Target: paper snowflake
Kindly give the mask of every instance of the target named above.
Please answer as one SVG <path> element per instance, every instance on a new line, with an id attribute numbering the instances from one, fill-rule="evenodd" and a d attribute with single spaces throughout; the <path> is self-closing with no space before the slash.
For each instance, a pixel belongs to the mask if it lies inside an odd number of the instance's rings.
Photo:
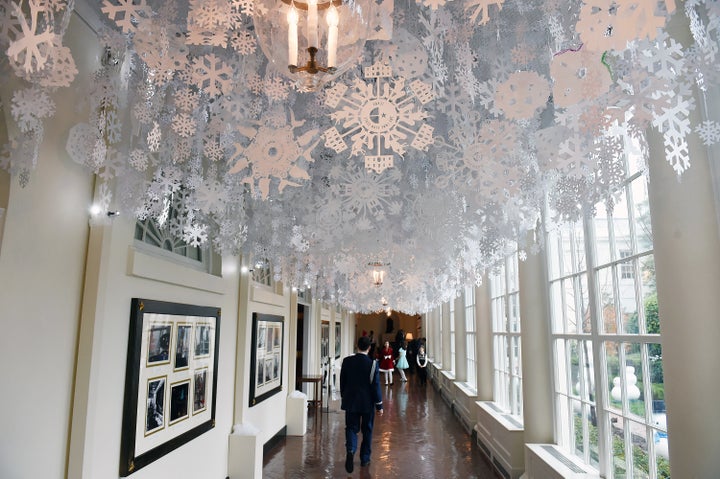
<path id="1" fill-rule="evenodd" d="M 585 49 L 581 49 L 577 51 L 572 50 L 556 55 L 553 59 L 550 66 L 551 75 L 554 81 L 553 92 L 553 99 L 556 106 L 561 107 L 566 107 L 588 99 L 593 99 L 608 91 L 611 84 L 611 78 L 606 66 L 602 62 L 602 53 L 592 52 Z"/>
<path id="2" fill-rule="evenodd" d="M 432 133 L 434 128 L 425 122 L 429 115 L 419 107 L 432 99 L 422 82 L 413 82 L 408 91 L 404 77 L 392 78 L 390 66 L 381 64 L 376 64 L 365 69 L 365 78 L 374 79 L 374 82 L 367 83 L 357 79 L 352 90 L 346 95 L 347 86 L 337 84 L 328 94 L 325 104 L 334 109 L 341 103 L 341 109 L 331 114 L 331 118 L 343 128 L 343 134 L 334 126 L 325 132 L 325 145 L 339 153 L 347 148 L 344 138 L 349 136 L 352 143 L 351 155 L 355 156 L 365 151 L 365 167 L 380 173 L 393 165 L 393 153 L 404 156 L 410 139 L 410 146 L 423 152 L 433 142 Z"/>
<path id="3" fill-rule="evenodd" d="M 490 19 L 489 10 L 491 5 L 497 5 L 498 10 L 502 10 L 504 0 L 465 0 L 465 11 L 471 11 L 470 16 L 470 20 L 473 22 L 477 21 L 477 25 L 485 25 Z"/>
<path id="4" fill-rule="evenodd" d="M 698 135 L 701 139 L 704 145 L 709 146 L 720 142 L 720 123 L 710 120 L 706 120 L 696 127 L 695 130 Z"/>
<path id="5" fill-rule="evenodd" d="M 133 32 L 139 19 L 151 16 L 151 8 L 146 4 L 146 0 L 103 0 L 102 12 L 107 15 L 109 19 L 114 21 L 125 33 Z"/>
<path id="6" fill-rule="evenodd" d="M 262 123 L 257 127 L 247 127 L 242 130 L 244 135 L 250 139 L 250 145 L 244 146 L 240 143 L 235 143 L 235 153 L 230 159 L 231 166 L 228 173 L 235 174 L 242 172 L 246 174 L 242 181 L 250 186 L 251 190 L 259 192 L 263 199 L 267 198 L 270 193 L 270 185 L 273 180 L 278 181 L 278 190 L 281 194 L 286 186 L 296 187 L 300 186 L 299 180 L 308 180 L 309 176 L 306 170 L 297 163 L 301 158 L 308 162 L 313 162 L 311 151 L 317 143 L 315 139 L 318 130 L 309 130 L 296 139 L 294 130 L 303 126 L 304 121 L 296 121 L 292 115 L 290 122 L 279 128 L 275 128 Z"/>
<path id="7" fill-rule="evenodd" d="M 7 50 L 7 55 L 14 64 L 18 65 L 28 73 L 34 73 L 42 70 L 53 51 L 55 45 L 59 43 L 51 19 L 47 17 L 48 7 L 38 0 L 28 1 L 30 19 L 25 16 L 20 4 L 8 2 L 4 15 L 11 18 L 17 29 L 14 29 L 14 36 Z"/>
<path id="8" fill-rule="evenodd" d="M 495 97 L 495 105 L 502 110 L 506 117 L 512 119 L 527 119 L 533 117 L 536 111 L 546 105 L 550 92 L 550 88 L 546 79 L 534 72 L 529 71 L 527 72 L 518 72 L 511 74 L 509 78 L 505 82 L 498 86 Z"/>
<path id="9" fill-rule="evenodd" d="M 208 95 L 212 97 L 229 92 L 232 85 L 233 72 L 231 68 L 225 64 L 221 58 L 211 53 L 199 57 L 194 60 L 191 75 L 193 83 L 199 88 L 205 91 Z"/>

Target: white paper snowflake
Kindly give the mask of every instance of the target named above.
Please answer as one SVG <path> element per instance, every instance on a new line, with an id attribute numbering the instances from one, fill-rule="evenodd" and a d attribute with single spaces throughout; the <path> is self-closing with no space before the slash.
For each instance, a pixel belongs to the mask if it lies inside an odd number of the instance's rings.
<path id="1" fill-rule="evenodd" d="M 553 92 L 554 104 L 559 107 L 566 107 L 588 99 L 593 99 L 608 91 L 612 82 L 609 71 L 602 61 L 602 52 L 590 52 L 584 48 L 577 51 L 570 50 L 557 55 L 553 58 L 550 67 L 551 75 L 554 81 Z"/>
<path id="2" fill-rule="evenodd" d="M 194 60 L 191 75 L 193 83 L 212 97 L 229 92 L 232 85 L 233 72 L 231 68 L 225 64 L 221 58 L 211 53 L 199 57 Z"/>
<path id="3" fill-rule="evenodd" d="M 152 13 L 150 7 L 146 4 L 146 0 L 103 0 L 102 12 L 107 15 L 109 19 L 114 21 L 126 33 L 133 32 L 139 19 L 146 17 L 150 17 Z"/>
<path id="4" fill-rule="evenodd" d="M 173 117 L 172 124 L 172 129 L 180 136 L 184 138 L 188 138 L 194 135 L 197 127 L 196 119 L 185 113 L 179 113 Z"/>
<path id="5" fill-rule="evenodd" d="M 183 240 L 190 245 L 194 247 L 198 247 L 202 245 L 206 242 L 208 238 L 207 229 L 208 229 L 207 225 L 200 224 L 194 223 L 190 223 L 185 226 L 183 233 Z"/>
<path id="6" fill-rule="evenodd" d="M 357 217 L 379 221 L 390 215 L 396 215 L 400 212 L 401 204 L 399 200 L 401 192 L 397 187 L 397 182 L 403 177 L 397 169 L 389 170 L 387 174 L 381 175 L 363 168 L 352 167 L 350 168 L 336 169 L 332 177 L 333 183 L 330 188 L 334 194 L 339 197 L 344 209 Z"/>
<path id="7" fill-rule="evenodd" d="M 7 55 L 11 61 L 22 68 L 28 73 L 33 73 L 42 70 L 53 51 L 55 45 L 60 43 L 53 29 L 53 24 L 46 15 L 48 7 L 38 0 L 28 1 L 29 17 L 28 19 L 19 4 L 10 1 L 6 8 L 5 15 L 14 17 L 14 23 L 18 28 L 7 50 Z"/>
<path id="8" fill-rule="evenodd" d="M 658 28 L 664 26 L 666 19 L 664 15 L 656 15 L 657 1 L 639 2 L 635 0 L 585 0 L 580 12 L 579 19 L 576 25 L 576 30 L 580 35 L 585 47 L 589 50 L 603 52 L 609 50 L 624 50 L 631 40 L 647 38 L 653 40 L 657 34 Z"/>
<path id="9" fill-rule="evenodd" d="M 528 71 L 513 73 L 505 82 L 498 86 L 495 98 L 495 105 L 502 110 L 506 117 L 512 119 L 526 119 L 531 118 L 535 114 L 537 110 L 545 106 L 550 94 L 550 88 L 546 79 L 535 72 Z"/>
<path id="10" fill-rule="evenodd" d="M 355 156 L 364 151 L 366 166 L 380 173 L 392 164 L 392 152 L 403 157 L 410 139 L 409 146 L 424 152 L 433 141 L 432 134 L 434 128 L 424 121 L 430 116 L 411 100 L 416 97 L 422 105 L 422 100 L 413 92 L 408 92 L 403 76 L 392 79 L 389 65 L 376 64 L 365 69 L 365 77 L 376 79 L 370 84 L 357 79 L 352 90 L 345 96 L 346 87 L 337 86 L 327 95 L 326 104 L 332 108 L 341 103 L 341 109 L 331 114 L 331 118 L 344 129 L 342 135 L 335 126 L 325 131 L 325 144 L 339 153 L 347 147 L 344 138 L 349 136 L 352 143 L 351 155 Z M 429 97 L 422 96 L 425 102 L 429 101 Z"/>
<path id="11" fill-rule="evenodd" d="M 148 159 L 147 155 L 144 150 L 139 149 L 135 149 L 130 152 L 129 162 L 132 167 L 138 171 L 146 171 L 148 164 Z"/>
<path id="12" fill-rule="evenodd" d="M 709 146 L 720 142 L 720 123 L 712 120 L 707 120 L 696 126 L 695 131 L 701 139 L 704 145 Z"/>
<path id="13" fill-rule="evenodd" d="M 11 109 L 12 115 L 15 120 L 22 131 L 27 131 L 40 127 L 40 120 L 51 117 L 55 111 L 55 103 L 44 89 L 34 87 L 15 91 L 12 98 Z"/>
<path id="14" fill-rule="evenodd" d="M 246 174 L 242 181 L 250 186 L 251 190 L 259 192 L 263 199 L 267 198 L 270 193 L 270 184 L 273 179 L 278 181 L 278 190 L 281 194 L 286 186 L 296 187 L 300 186 L 299 180 L 306 180 L 310 178 L 307 172 L 297 162 L 301 158 L 308 162 L 313 162 L 311 151 L 317 143 L 315 139 L 318 130 L 309 130 L 298 138 L 295 137 L 294 129 L 303 126 L 304 121 L 296 121 L 292 115 L 290 122 L 280 128 L 273 128 L 263 123 L 257 128 L 242 128 L 243 134 L 250 139 L 250 144 L 246 147 L 239 143 L 235 144 L 235 153 L 230 159 L 231 166 L 228 174 L 236 174 L 242 172 Z"/>
<path id="15" fill-rule="evenodd" d="M 471 11 L 470 16 L 470 20 L 473 22 L 477 21 L 477 25 L 485 25 L 490 19 L 489 10 L 491 5 L 496 5 L 500 11 L 501 10 L 505 0 L 465 0 L 465 11 Z"/>

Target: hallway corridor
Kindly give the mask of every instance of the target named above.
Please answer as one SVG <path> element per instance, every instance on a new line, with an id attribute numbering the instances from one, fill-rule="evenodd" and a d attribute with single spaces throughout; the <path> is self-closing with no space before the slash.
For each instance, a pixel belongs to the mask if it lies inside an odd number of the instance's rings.
<path id="1" fill-rule="evenodd" d="M 369 467 L 360 467 L 358 453 L 355 458 L 355 471 L 349 475 L 344 468 L 345 450 L 344 441 L 344 412 L 340 410 L 339 391 L 331 397 L 329 411 L 309 409 L 308 430 L 304 437 L 286 437 L 264 457 L 263 479 L 373 477 L 386 479 L 401 478 L 419 479 L 462 478 L 494 479 L 498 477 L 485 458 L 440 396 L 430 384 L 423 388 L 416 384 L 417 376 L 409 375 L 407 384 L 400 382 L 396 374 L 394 385 L 382 386 L 385 413 L 383 417 L 376 416 L 372 445 L 372 461 Z"/>

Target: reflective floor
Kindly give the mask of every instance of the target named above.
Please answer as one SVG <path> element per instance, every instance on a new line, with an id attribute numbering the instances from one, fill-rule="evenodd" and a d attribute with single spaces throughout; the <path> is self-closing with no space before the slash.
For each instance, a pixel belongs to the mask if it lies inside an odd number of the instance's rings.
<path id="1" fill-rule="evenodd" d="M 382 386 L 385 411 L 384 417 L 376 416 L 372 445 L 371 465 L 362 468 L 359 463 L 359 453 L 355 454 L 355 470 L 351 475 L 345 471 L 344 418 L 337 395 L 331 393 L 329 407 L 309 410 L 307 434 L 302 437 L 287 436 L 265 456 L 263 479 L 364 477 L 426 479 L 445 478 L 498 478 L 485 458 L 454 416 L 450 409 L 431 385 L 421 387 L 415 383 L 416 377 L 411 375 L 408 383 L 402 383 L 396 375 L 393 385 Z"/>

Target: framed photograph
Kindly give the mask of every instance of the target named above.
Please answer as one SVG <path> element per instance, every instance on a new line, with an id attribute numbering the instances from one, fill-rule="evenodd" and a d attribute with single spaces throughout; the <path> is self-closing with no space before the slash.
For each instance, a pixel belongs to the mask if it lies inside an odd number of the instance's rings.
<path id="1" fill-rule="evenodd" d="M 271 314 L 253 313 L 252 320 L 252 332 L 249 405 L 252 407 L 282 390 L 282 370 L 283 352 L 282 348 L 284 335 L 284 317 Z"/>
<path id="2" fill-rule="evenodd" d="M 339 359 L 341 355 L 341 323 L 336 321 L 335 326 L 335 334 L 334 338 L 335 346 L 335 359 Z"/>
<path id="3" fill-rule="evenodd" d="M 329 348 L 330 340 L 330 325 L 328 321 L 322 321 L 321 326 L 321 341 L 320 345 L 321 355 L 322 360 L 330 357 L 330 352 Z"/>
<path id="4" fill-rule="evenodd" d="M 189 305 L 137 298 L 133 298 L 131 304 L 121 444 L 120 477 L 126 477 L 214 427 L 217 384 L 219 333 L 221 312 L 219 308 Z"/>

